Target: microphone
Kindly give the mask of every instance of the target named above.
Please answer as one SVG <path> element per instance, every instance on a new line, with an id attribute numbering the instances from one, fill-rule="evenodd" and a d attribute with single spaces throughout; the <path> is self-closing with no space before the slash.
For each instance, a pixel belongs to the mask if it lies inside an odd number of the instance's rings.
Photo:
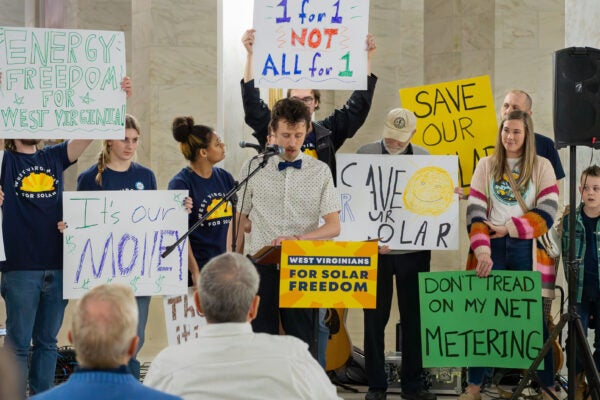
<path id="1" fill-rule="evenodd" d="M 259 153 L 262 149 L 261 146 L 258 144 L 248 142 L 244 141 L 240 141 L 238 145 L 242 148 L 252 148 L 258 151 Z"/>
<path id="2" fill-rule="evenodd" d="M 286 150 L 282 147 L 277 145 L 268 145 L 265 151 L 253 157 L 252 160 L 261 159 L 266 160 L 271 157 L 276 155 L 280 155 L 284 153 L 285 151 Z"/>

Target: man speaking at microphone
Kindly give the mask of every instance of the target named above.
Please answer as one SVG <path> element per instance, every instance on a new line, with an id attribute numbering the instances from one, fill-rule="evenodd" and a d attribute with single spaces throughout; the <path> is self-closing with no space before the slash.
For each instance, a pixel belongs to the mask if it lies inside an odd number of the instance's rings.
<path id="1" fill-rule="evenodd" d="M 283 153 L 267 158 L 276 151 L 269 150 L 263 155 L 255 156 L 263 159 L 268 158 L 264 167 L 248 180 L 240 208 L 240 226 L 247 226 L 249 218 L 252 222 L 252 229 L 244 235 L 238 235 L 238 252 L 252 255 L 266 245 L 280 245 L 283 240 L 323 240 L 335 238 L 340 232 L 339 199 L 330 170 L 325 163 L 302 153 L 301 148 L 310 125 L 310 112 L 304 103 L 298 100 L 287 98 L 278 101 L 272 109 L 270 125 L 273 144 L 283 149 Z M 279 333 L 279 317 L 285 332 L 311 344 L 314 336 L 313 309 L 285 308 L 279 310 L 279 274 L 278 265 L 269 265 L 256 265 L 260 276 L 260 285 L 259 289 L 260 303 L 257 317 L 252 323 L 254 332 Z M 245 163 L 240 171 L 240 182 L 260 163 L 254 158 Z M 324 224 L 319 225 L 321 218 Z"/>

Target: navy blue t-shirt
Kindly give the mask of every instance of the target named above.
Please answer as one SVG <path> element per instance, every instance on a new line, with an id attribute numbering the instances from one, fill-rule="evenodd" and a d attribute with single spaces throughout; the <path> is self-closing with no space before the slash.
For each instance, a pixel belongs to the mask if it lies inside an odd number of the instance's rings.
<path id="1" fill-rule="evenodd" d="M 230 173 L 220 168 L 213 167 L 211 177 L 207 179 L 201 177 L 190 168 L 186 166 L 169 181 L 168 189 L 187 189 L 193 201 L 193 209 L 189 216 L 189 227 L 193 226 L 199 219 L 203 215 L 215 207 L 216 205 L 234 185 L 234 179 Z M 212 258 L 225 252 L 227 235 L 232 216 L 232 208 L 230 203 L 224 203 L 201 225 L 191 233 L 189 237 L 192 251 L 200 269 Z"/>
<path id="2" fill-rule="evenodd" d="M 581 211 L 582 221 L 584 225 L 586 236 L 586 249 L 584 257 L 584 266 L 583 293 L 582 291 L 583 300 L 591 300 L 598 299 L 600 292 L 599 286 L 598 261 L 597 237 L 596 229 L 600 217 L 595 217 L 593 218 L 586 215 L 582 207 Z"/>
<path id="3" fill-rule="evenodd" d="M 6 257 L 6 261 L 0 262 L 0 271 L 29 270 L 62 270 L 63 258 L 62 236 L 57 227 L 57 223 L 62 220 L 63 171 L 71 165 L 67 152 L 67 141 L 57 145 L 49 146 L 30 154 L 5 151 L 2 166 L 2 178 L 0 182 L 5 195 L 2 207 L 3 215 L 2 226 Z"/>
<path id="4" fill-rule="evenodd" d="M 84 191 L 111 190 L 157 190 L 156 179 L 154 173 L 148 168 L 134 162 L 132 162 L 128 171 L 115 171 L 107 167 L 102 174 L 102 186 L 98 185 L 95 180 L 98 172 L 97 165 L 93 165 L 79 175 L 77 183 L 77 191 Z"/>

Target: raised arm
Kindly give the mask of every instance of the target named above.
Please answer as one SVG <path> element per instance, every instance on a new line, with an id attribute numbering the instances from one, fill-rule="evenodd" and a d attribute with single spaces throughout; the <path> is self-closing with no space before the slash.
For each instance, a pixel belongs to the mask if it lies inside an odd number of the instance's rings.
<path id="1" fill-rule="evenodd" d="M 246 83 L 253 79 L 254 79 L 253 74 L 253 66 L 252 61 L 253 51 L 254 37 L 255 29 L 249 29 L 245 31 L 242 37 L 242 42 L 247 52 L 246 57 L 246 61 L 244 71 L 244 83 Z"/>
<path id="2" fill-rule="evenodd" d="M 241 82 L 241 91 L 244 113 L 244 120 L 249 127 L 254 130 L 253 136 L 256 138 L 260 146 L 263 147 L 267 144 L 268 130 L 268 126 L 271 116 L 271 112 L 267 105 L 260 97 L 260 91 L 254 85 L 253 68 L 252 59 L 255 29 L 248 29 L 242 37 L 242 41 L 247 53 L 246 62 L 244 72 L 244 76 Z"/>
<path id="3" fill-rule="evenodd" d="M 367 36 L 366 42 L 367 58 L 368 62 L 367 67 L 367 74 L 371 76 L 371 60 L 376 51 L 376 46 L 375 39 L 373 35 L 369 33 Z"/>

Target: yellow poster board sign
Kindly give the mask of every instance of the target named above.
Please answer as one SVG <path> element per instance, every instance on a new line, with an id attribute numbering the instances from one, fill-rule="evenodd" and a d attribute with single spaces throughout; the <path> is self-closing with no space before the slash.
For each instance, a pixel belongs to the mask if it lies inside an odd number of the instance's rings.
<path id="1" fill-rule="evenodd" d="M 282 241 L 280 272 L 280 308 L 376 308 L 377 267 L 378 245 L 376 241 L 360 242 L 308 241 Z"/>
<path id="2" fill-rule="evenodd" d="M 480 76 L 472 78 L 402 89 L 399 90 L 402 106 L 414 112 L 417 118 L 417 132 L 410 142 L 425 147 L 431 154 L 440 155 L 458 155 L 459 161 L 459 187 L 469 188 L 472 175 L 479 159 L 492 154 L 494 150 L 498 129 L 491 86 L 489 76 Z"/>

